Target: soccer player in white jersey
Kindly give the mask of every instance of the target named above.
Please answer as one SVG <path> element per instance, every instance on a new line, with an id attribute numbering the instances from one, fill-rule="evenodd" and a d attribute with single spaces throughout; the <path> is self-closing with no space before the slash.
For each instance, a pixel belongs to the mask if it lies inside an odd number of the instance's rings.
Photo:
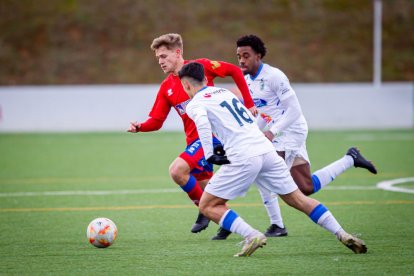
<path id="1" fill-rule="evenodd" d="M 293 178 L 301 191 L 306 195 L 313 194 L 334 180 L 337 176 L 353 166 L 367 169 L 374 174 L 378 173 L 372 163 L 364 158 L 357 149 L 353 147 L 349 149 L 345 156 L 312 174 L 310 168 L 310 163 L 306 147 L 306 142 L 308 131 L 307 123 L 303 115 L 297 96 L 286 75 L 280 70 L 267 64 L 262 61 L 266 53 L 266 49 L 262 40 L 254 35 L 246 35 L 237 40 L 237 59 L 242 70 L 256 106 L 259 111 L 258 123 L 268 139 L 272 141 L 274 147 L 279 155 L 284 158 Z M 261 196 L 269 216 L 271 224 L 264 235 L 273 237 L 287 235 L 276 196 L 261 190 Z M 220 228 L 214 239 L 225 239 L 230 233 Z"/>
<path id="2" fill-rule="evenodd" d="M 345 245 L 356 253 L 366 253 L 367 249 L 363 241 L 347 233 L 340 225 L 328 209 L 318 201 L 304 195 L 297 187 L 284 161 L 276 152 L 271 143 L 263 134 L 257 125 L 254 117 L 230 91 L 222 88 L 207 86 L 203 66 L 195 61 L 183 66 L 179 73 L 183 88 L 191 99 L 186 108 L 187 114 L 195 123 L 207 162 L 222 166 L 210 180 L 200 200 L 199 208 L 203 214 L 225 229 L 238 234 L 244 238 L 244 245 L 241 251 L 234 256 L 238 257 L 249 256 L 257 249 L 266 244 L 266 236 L 248 224 L 235 212 L 227 207 L 226 202 L 246 193 L 254 182 L 260 189 L 278 194 L 289 205 L 305 213 L 317 224 L 334 234 Z M 224 150 L 223 155 L 215 155 L 211 138 L 213 134 L 223 143 Z"/>

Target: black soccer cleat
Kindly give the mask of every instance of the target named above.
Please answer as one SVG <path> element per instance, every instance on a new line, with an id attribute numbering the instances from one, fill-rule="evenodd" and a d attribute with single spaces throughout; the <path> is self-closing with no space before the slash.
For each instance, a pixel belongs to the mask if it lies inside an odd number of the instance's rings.
<path id="1" fill-rule="evenodd" d="M 264 234 L 267 237 L 278 237 L 287 236 L 288 234 L 286 228 L 282 228 L 275 224 L 271 224 L 267 230 Z"/>
<path id="2" fill-rule="evenodd" d="M 232 232 L 225 229 L 221 227 L 220 227 L 216 235 L 212 237 L 212 240 L 226 240 L 227 238 Z"/>
<path id="3" fill-rule="evenodd" d="M 372 163 L 372 162 L 365 159 L 360 152 L 356 147 L 352 147 L 347 151 L 346 155 L 348 155 L 352 157 L 354 161 L 354 166 L 367 169 L 369 171 L 374 174 L 377 174 L 377 171 L 375 167 Z"/>
<path id="4" fill-rule="evenodd" d="M 199 214 L 196 221 L 193 225 L 191 229 L 191 232 L 194 233 L 198 233 L 207 228 L 209 224 L 210 220 L 210 219 L 205 216 L 201 213 L 199 213 Z"/>

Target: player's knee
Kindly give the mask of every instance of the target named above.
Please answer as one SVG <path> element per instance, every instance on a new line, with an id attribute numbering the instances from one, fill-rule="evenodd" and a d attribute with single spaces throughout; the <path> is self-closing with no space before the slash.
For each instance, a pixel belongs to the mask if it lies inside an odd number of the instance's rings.
<path id="1" fill-rule="evenodd" d="M 182 186 L 186 184 L 187 183 L 190 172 L 190 167 L 187 163 L 186 161 L 179 157 L 173 161 L 169 168 L 169 173 L 171 177 L 177 184 Z"/>
<path id="2" fill-rule="evenodd" d="M 310 195 L 314 193 L 314 189 L 313 184 L 311 180 L 309 181 L 305 179 L 301 178 L 303 179 L 296 179 L 295 181 L 298 187 L 302 193 L 306 195 Z"/>
<path id="3" fill-rule="evenodd" d="M 186 177 L 185 172 L 180 166 L 174 163 L 172 163 L 169 168 L 169 173 L 174 182 L 180 185 L 185 185 L 186 179 L 189 177 Z"/>
<path id="4" fill-rule="evenodd" d="M 309 165 L 306 160 L 302 159 L 298 159 L 294 162 L 297 162 L 295 166 L 291 168 L 291 174 L 295 182 L 302 193 L 306 195 L 310 195 L 314 193 L 314 188 L 311 176 Z"/>

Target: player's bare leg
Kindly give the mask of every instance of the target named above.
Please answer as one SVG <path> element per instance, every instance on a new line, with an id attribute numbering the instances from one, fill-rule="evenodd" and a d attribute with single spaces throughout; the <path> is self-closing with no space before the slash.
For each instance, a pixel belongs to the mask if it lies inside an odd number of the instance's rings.
<path id="1" fill-rule="evenodd" d="M 170 175 L 174 182 L 180 186 L 185 186 L 188 181 L 190 177 L 190 173 L 191 169 L 187 162 L 183 159 L 181 157 L 177 157 L 170 165 L 169 170 Z"/>
<path id="2" fill-rule="evenodd" d="M 216 223 L 219 224 L 220 220 L 224 214 L 228 209 L 226 205 L 227 200 L 220 198 L 210 194 L 206 191 L 201 198 L 200 204 L 199 207 L 201 212 L 211 220 Z"/>
<path id="3" fill-rule="evenodd" d="M 310 195 L 320 190 L 330 183 L 338 176 L 347 170 L 352 167 L 361 168 L 365 169 L 374 174 L 378 173 L 372 162 L 364 158 L 358 149 L 352 146 L 343 157 L 312 173 L 311 172 L 309 162 L 300 157 L 295 158 L 290 171 L 293 178 L 301 191 L 306 195 Z M 285 152 L 278 152 L 279 156 L 285 157 Z"/>
<path id="4" fill-rule="evenodd" d="M 194 204 L 198 206 L 203 191 L 201 187 L 199 182 L 190 173 L 191 169 L 187 162 L 183 159 L 181 157 L 177 157 L 169 167 L 169 171 L 170 175 L 176 184 L 178 184 L 187 194 Z M 196 220 L 191 229 L 191 232 L 197 233 L 207 228 L 210 220 L 206 217 L 200 212 Z"/>
<path id="5" fill-rule="evenodd" d="M 274 194 L 267 191 L 263 191 L 259 189 L 263 202 L 267 212 L 270 219 L 270 225 L 267 229 L 265 233 L 266 237 L 281 237 L 289 235 L 284 225 L 278 201 L 278 196 Z M 293 163 L 293 166 L 291 172 L 292 176 L 300 189 L 304 189 L 306 193 L 306 191 L 313 191 L 312 181 L 310 175 L 310 170 L 308 162 L 302 158 L 296 158 Z M 283 158 L 285 158 L 285 152 L 283 151 L 281 152 L 276 152 Z M 219 236 L 223 233 L 219 232 L 215 237 Z"/>
<path id="6" fill-rule="evenodd" d="M 290 171 L 292 177 L 300 190 L 306 195 L 310 195 L 314 193 L 314 186 L 312 180 L 310 168 L 310 164 L 305 161 L 305 163 L 303 163 L 296 165 L 292 166 L 291 170 Z"/>

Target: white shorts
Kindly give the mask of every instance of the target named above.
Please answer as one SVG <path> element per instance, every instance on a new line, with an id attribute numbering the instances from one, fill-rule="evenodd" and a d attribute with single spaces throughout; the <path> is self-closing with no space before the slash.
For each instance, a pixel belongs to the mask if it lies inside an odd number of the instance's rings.
<path id="1" fill-rule="evenodd" d="M 217 197 L 229 200 L 245 195 L 245 194 L 254 182 L 261 189 L 274 193 L 282 195 L 291 193 L 298 188 L 292 178 L 284 160 L 274 151 L 246 159 L 244 163 L 232 164 L 224 165 L 213 175 L 205 189 L 205 191 Z"/>
<path id="2" fill-rule="evenodd" d="M 283 132 L 282 135 L 278 136 L 272 141 L 273 145 L 277 151 L 285 151 L 285 162 L 289 169 L 291 168 L 296 158 L 302 158 L 310 164 L 310 162 L 306 147 L 307 132 L 298 132 L 291 131 L 287 132 Z"/>

